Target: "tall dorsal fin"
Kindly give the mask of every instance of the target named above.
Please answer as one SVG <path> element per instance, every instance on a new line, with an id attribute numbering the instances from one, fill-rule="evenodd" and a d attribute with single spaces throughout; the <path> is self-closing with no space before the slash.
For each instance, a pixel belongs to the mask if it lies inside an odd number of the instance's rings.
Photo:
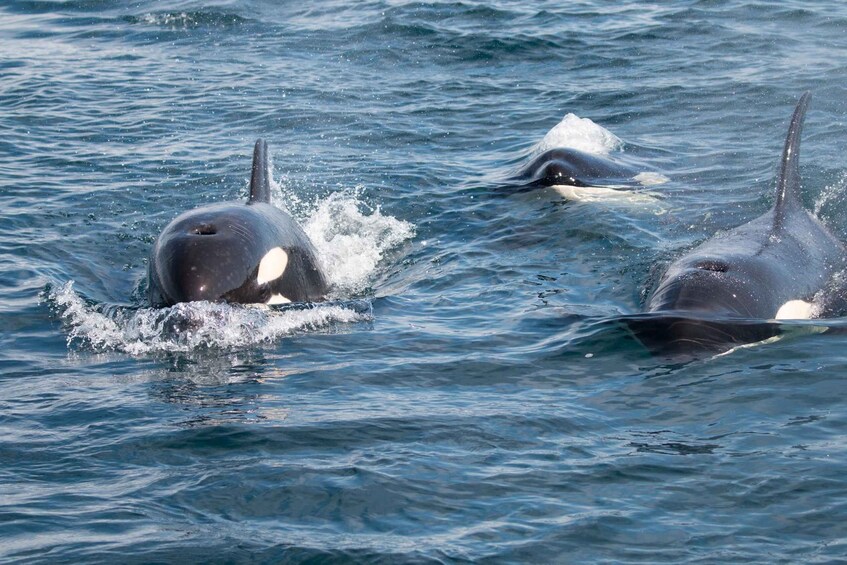
<path id="1" fill-rule="evenodd" d="M 782 155 L 777 185 L 774 224 L 775 229 L 781 227 L 788 213 L 801 206 L 799 163 L 801 134 L 805 116 L 812 93 L 807 90 L 801 97 L 796 107 L 790 123 Z"/>
<path id="2" fill-rule="evenodd" d="M 268 157 L 267 144 L 264 140 L 260 138 L 256 142 L 254 150 L 252 166 L 252 172 L 250 184 L 250 195 L 247 203 L 261 202 L 270 203 L 270 197 L 271 193 L 270 184 L 270 170 Z"/>

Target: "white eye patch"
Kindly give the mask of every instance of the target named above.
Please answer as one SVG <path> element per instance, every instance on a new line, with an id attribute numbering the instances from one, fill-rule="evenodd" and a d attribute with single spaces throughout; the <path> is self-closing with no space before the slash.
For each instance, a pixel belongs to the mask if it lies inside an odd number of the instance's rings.
<path id="1" fill-rule="evenodd" d="M 262 259 L 259 265 L 257 279 L 257 283 L 261 285 L 276 279 L 283 275 L 287 266 L 288 256 L 286 252 L 281 247 L 275 247 L 268 252 Z"/>
<path id="2" fill-rule="evenodd" d="M 813 304 L 800 300 L 791 300 L 782 305 L 776 314 L 774 319 L 779 320 L 788 320 L 811 319 L 814 313 L 814 309 Z"/>

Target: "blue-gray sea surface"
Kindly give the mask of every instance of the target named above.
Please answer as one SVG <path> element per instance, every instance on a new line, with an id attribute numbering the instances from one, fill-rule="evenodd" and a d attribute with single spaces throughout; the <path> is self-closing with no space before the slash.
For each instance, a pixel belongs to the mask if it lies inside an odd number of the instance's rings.
<path id="1" fill-rule="evenodd" d="M 793 106 L 806 88 L 814 92 L 801 154 L 805 202 L 842 240 L 847 237 L 847 5 L 839 1 L 505 2 L 190 0 L 8 0 L 0 9 L 0 561 L 57 562 L 704 562 L 820 562 L 847 560 L 847 334 L 793 323 L 778 340 L 686 361 L 650 354 L 619 320 L 640 310 L 662 267 L 697 242 L 762 214 L 771 205 L 776 167 Z M 146 261 L 156 235 L 178 213 L 201 204 L 245 198 L 253 141 L 267 138 L 274 161 L 274 203 L 293 212 L 315 242 L 332 284 L 332 301 L 311 307 L 266 309 L 202 303 L 152 311 L 145 303 Z M 652 171 L 651 181 L 631 198 L 565 199 L 553 190 L 511 191 L 505 179 L 545 144 L 575 144 Z"/>

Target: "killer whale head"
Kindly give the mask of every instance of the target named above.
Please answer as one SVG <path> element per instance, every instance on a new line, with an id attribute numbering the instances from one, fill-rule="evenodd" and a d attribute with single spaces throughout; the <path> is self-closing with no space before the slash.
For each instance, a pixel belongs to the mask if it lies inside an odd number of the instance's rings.
<path id="1" fill-rule="evenodd" d="M 223 203 L 192 209 L 178 216 L 164 228 L 154 244 L 148 266 L 148 297 L 153 306 L 167 306 L 181 302 L 202 301 L 223 301 L 241 303 L 264 303 L 311 302 L 323 299 L 328 288 L 314 248 L 307 235 L 291 216 L 271 204 L 270 176 L 267 143 L 259 139 L 254 149 L 249 198 L 246 203 Z"/>
<path id="2" fill-rule="evenodd" d="M 595 155 L 571 148 L 564 147 L 549 149 L 533 158 L 520 172 L 515 178 L 524 182 L 527 188 L 533 188 L 563 185 L 581 187 L 628 184 L 635 184 L 634 178 L 639 174 L 635 168 L 600 155 Z"/>
<path id="3" fill-rule="evenodd" d="M 771 327 L 764 332 L 747 322 L 813 317 L 816 309 L 810 301 L 845 262 L 845 248 L 823 225 L 802 206 L 800 195 L 801 180 L 799 171 L 800 137 L 811 94 L 805 91 L 794 110 L 781 156 L 777 178 L 775 203 L 769 211 L 754 220 L 711 238 L 670 264 L 647 302 L 646 312 L 666 315 L 674 322 L 666 325 L 662 340 L 713 346 L 720 343 L 748 342 L 755 337 L 771 333 Z M 733 320 L 746 322 L 735 324 Z"/>

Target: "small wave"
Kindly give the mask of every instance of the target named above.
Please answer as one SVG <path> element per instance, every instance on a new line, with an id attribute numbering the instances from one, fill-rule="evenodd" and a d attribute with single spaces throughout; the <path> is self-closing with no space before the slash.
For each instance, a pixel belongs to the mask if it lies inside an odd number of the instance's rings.
<path id="1" fill-rule="evenodd" d="M 203 302 L 182 303 L 169 308 L 155 309 L 150 308 L 108 307 L 89 303 L 73 289 L 73 280 L 64 284 L 47 290 L 46 300 L 66 324 L 68 346 L 100 352 L 118 351 L 134 355 L 142 355 L 160 352 L 186 352 L 204 348 L 234 348 L 269 342 L 301 332 L 327 330 L 341 324 L 372 321 L 372 309 L 370 303 L 363 301 L 306 305 L 284 309 Z"/>
<path id="2" fill-rule="evenodd" d="M 533 152 L 541 152 L 556 148 L 569 148 L 597 155 L 608 155 L 613 151 L 623 149 L 623 141 L 611 132 L 587 118 L 581 118 L 572 113 L 568 113 L 557 125 L 553 127 L 533 149 Z"/>
<path id="3" fill-rule="evenodd" d="M 640 173 L 634 177 L 634 180 L 638 182 L 643 186 L 653 186 L 669 182 L 669 178 L 661 173 L 645 171 Z"/>
<path id="4" fill-rule="evenodd" d="M 222 27 L 239 25 L 248 21 L 238 15 L 225 13 L 196 11 L 188 12 L 166 12 L 148 13 L 130 18 L 130 22 L 175 29 L 191 29 L 201 27 Z"/>

